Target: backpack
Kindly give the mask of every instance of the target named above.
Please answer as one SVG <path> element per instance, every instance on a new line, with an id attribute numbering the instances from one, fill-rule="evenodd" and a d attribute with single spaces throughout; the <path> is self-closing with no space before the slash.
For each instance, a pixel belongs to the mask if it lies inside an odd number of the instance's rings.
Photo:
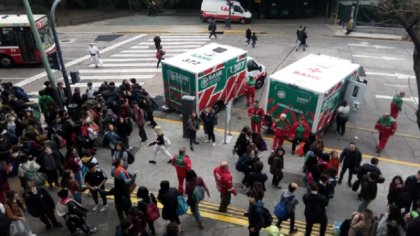
<path id="1" fill-rule="evenodd" d="M 264 221 L 263 223 L 263 227 L 266 228 L 270 226 L 273 222 L 273 218 L 270 212 L 267 208 L 263 207 L 262 208 L 262 212 Z"/>
<path id="2" fill-rule="evenodd" d="M 108 135 L 111 133 L 105 133 L 107 134 L 103 135 L 101 143 L 103 147 L 109 147 L 110 143 L 109 138 L 108 140 Z"/>
<path id="3" fill-rule="evenodd" d="M 274 210 L 274 214 L 278 219 L 282 219 L 286 218 L 288 214 L 287 209 L 287 208 L 286 204 L 282 201 L 281 201 L 275 206 Z"/>
<path id="4" fill-rule="evenodd" d="M 135 156 L 129 151 L 127 151 L 128 158 L 127 161 L 128 164 L 132 164 L 135 160 Z"/>
<path id="5" fill-rule="evenodd" d="M 182 195 L 178 195 L 177 197 L 177 201 L 178 205 L 176 213 L 179 216 L 184 215 L 188 210 L 188 205 L 185 199 Z"/>
<path id="6" fill-rule="evenodd" d="M 237 171 L 242 172 L 246 170 L 246 166 L 245 166 L 247 158 L 243 156 L 241 157 L 239 157 L 238 161 L 236 163 L 235 167 Z"/>
<path id="7" fill-rule="evenodd" d="M 198 202 L 203 200 L 205 196 L 205 190 L 203 186 L 201 186 L 197 185 L 194 189 L 192 195 L 193 199 Z"/>
<path id="8" fill-rule="evenodd" d="M 212 25 L 210 23 L 208 26 L 208 30 L 211 31 L 212 29 Z"/>
<path id="9" fill-rule="evenodd" d="M 158 208 L 156 204 L 152 201 L 150 199 L 150 203 L 148 204 L 147 205 L 146 211 L 147 215 L 147 219 L 150 221 L 154 221 L 158 219 L 160 217 L 160 213 Z"/>
<path id="10" fill-rule="evenodd" d="M 21 164 L 21 168 L 25 171 L 24 176 L 24 177 L 26 180 L 30 180 L 34 182 L 37 186 L 40 186 L 44 184 L 45 180 L 46 179 L 44 175 L 33 168 L 32 166 L 28 169 L 22 165 Z"/>
<path id="11" fill-rule="evenodd" d="M 28 94 L 20 87 L 14 86 L 13 85 L 12 89 L 15 96 L 20 100 L 28 100 L 29 98 Z"/>

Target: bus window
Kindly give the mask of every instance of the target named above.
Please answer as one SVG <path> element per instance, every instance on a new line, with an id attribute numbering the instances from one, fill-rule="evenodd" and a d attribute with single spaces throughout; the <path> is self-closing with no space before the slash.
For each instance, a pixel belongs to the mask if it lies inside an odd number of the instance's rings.
<path id="1" fill-rule="evenodd" d="M 16 38 L 12 28 L 0 28 L 0 46 L 17 46 Z"/>
<path id="2" fill-rule="evenodd" d="M 359 86 L 355 86 L 352 93 L 352 97 L 357 97 L 359 89 Z"/>
<path id="3" fill-rule="evenodd" d="M 43 27 L 45 28 L 39 29 L 39 32 L 42 44 L 44 45 L 44 49 L 48 49 L 50 46 L 54 44 L 54 41 L 51 35 L 50 31 L 48 27 Z"/>

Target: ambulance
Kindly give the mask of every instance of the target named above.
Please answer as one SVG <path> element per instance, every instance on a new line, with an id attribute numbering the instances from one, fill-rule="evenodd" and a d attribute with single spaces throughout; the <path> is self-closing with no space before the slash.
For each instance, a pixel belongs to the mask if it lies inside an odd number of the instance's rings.
<path id="1" fill-rule="evenodd" d="M 162 62 L 162 72 L 165 102 L 165 109 L 169 110 L 173 110 L 181 112 L 181 98 L 185 95 L 194 96 L 196 103 L 195 111 L 198 113 L 207 107 L 213 107 L 217 113 L 227 102 L 244 94 L 244 86 L 248 76 L 253 76 L 256 80 L 256 88 L 260 88 L 264 85 L 264 81 L 266 77 L 266 68 L 248 55 L 247 51 L 231 46 L 211 43 L 204 46 L 170 58 L 166 59 Z"/>
<path id="2" fill-rule="evenodd" d="M 203 0 L 201 7 L 200 19 L 205 22 L 210 22 L 211 20 L 222 21 L 228 20 L 229 16 L 229 6 L 226 0 Z M 239 22 L 243 24 L 251 21 L 252 13 L 248 11 L 237 1 L 232 0 L 231 3 L 232 4 L 231 8 L 231 21 L 235 21 Z"/>
<path id="3" fill-rule="evenodd" d="M 269 76 L 266 97 L 265 112 L 266 110 L 265 125 L 271 128 L 271 123 L 274 119 L 279 117 L 281 113 L 285 113 L 288 119 L 292 124 L 298 120 L 303 115 L 311 128 L 311 132 L 315 134 L 320 134 L 335 118 L 336 110 L 342 101 L 346 100 L 350 107 L 349 121 L 353 121 L 362 102 L 367 85 L 361 76 L 365 76 L 363 67 L 348 60 L 324 55 L 317 55 L 311 54 L 299 60 Z"/>

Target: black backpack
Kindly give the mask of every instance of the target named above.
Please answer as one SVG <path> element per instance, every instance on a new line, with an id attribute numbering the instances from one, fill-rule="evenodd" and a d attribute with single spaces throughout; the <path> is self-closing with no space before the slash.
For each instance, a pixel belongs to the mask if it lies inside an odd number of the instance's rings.
<path id="1" fill-rule="evenodd" d="M 270 212 L 267 208 L 263 207 L 262 208 L 262 212 L 264 221 L 263 223 L 263 227 L 266 228 L 272 225 L 273 221 L 273 218 Z"/>
<path id="2" fill-rule="evenodd" d="M 135 156 L 129 151 L 127 151 L 128 157 L 127 162 L 129 163 L 127 164 L 131 164 L 134 163 L 135 159 Z"/>

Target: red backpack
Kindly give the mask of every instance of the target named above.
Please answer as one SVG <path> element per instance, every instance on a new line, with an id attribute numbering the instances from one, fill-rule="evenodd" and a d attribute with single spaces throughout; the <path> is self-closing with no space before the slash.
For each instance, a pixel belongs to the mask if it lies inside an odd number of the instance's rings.
<path id="1" fill-rule="evenodd" d="M 146 211 L 147 211 L 147 219 L 151 221 L 155 221 L 156 220 L 160 217 L 160 213 L 158 207 L 156 206 L 158 205 L 153 202 L 151 197 L 149 195 L 150 202 L 148 203 Z"/>

